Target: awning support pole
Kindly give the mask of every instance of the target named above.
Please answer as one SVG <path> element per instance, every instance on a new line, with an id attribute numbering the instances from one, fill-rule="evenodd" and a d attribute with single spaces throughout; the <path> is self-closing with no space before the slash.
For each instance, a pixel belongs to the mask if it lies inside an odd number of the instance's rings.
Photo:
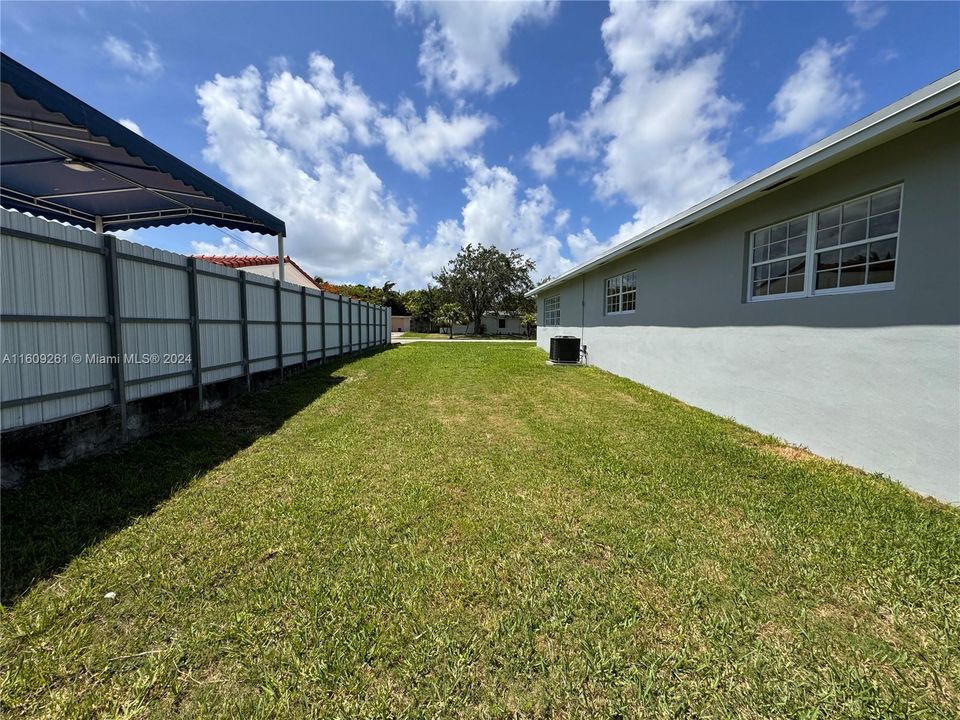
<path id="1" fill-rule="evenodd" d="M 279 269 L 279 279 L 282 283 L 285 279 L 284 264 L 285 266 L 284 241 L 284 234 L 280 232 L 277 236 L 278 257 Z"/>

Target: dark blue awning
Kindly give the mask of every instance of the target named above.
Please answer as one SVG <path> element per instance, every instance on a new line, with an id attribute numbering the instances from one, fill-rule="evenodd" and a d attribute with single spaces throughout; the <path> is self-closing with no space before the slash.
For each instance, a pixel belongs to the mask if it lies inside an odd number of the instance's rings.
<path id="1" fill-rule="evenodd" d="M 128 229 L 185 223 L 200 223 L 273 235 L 285 234 L 285 223 L 7 56 L 0 52 L 0 116 L 0 206 L 94 229 L 99 216 L 105 229 Z"/>

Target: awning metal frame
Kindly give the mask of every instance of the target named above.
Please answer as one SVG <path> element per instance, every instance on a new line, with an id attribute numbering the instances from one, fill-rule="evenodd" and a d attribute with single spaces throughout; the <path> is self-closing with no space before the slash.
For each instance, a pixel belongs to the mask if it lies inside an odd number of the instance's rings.
<path id="1" fill-rule="evenodd" d="M 280 280 L 284 275 L 284 222 L 255 205 L 7 56 L 1 52 L 4 107 L 0 108 L 0 134 L 14 143 L 10 158 L 0 157 L 0 166 L 7 171 L 0 184 L 0 195 L 9 207 L 84 226 L 100 233 L 110 229 L 125 229 L 194 222 L 273 235 L 277 238 Z M 61 192 L 56 169 L 32 172 L 28 166 L 55 165 L 59 163 L 85 166 L 94 171 L 85 189 L 79 177 Z M 113 203 L 109 198 L 129 193 L 146 193 Z M 39 156 L 33 159 L 27 145 L 35 147 Z M 103 187 L 116 181 L 117 187 Z"/>

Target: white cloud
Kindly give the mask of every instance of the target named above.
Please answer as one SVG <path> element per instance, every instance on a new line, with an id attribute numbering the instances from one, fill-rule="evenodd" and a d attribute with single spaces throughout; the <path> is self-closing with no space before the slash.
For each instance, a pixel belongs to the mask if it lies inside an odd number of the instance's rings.
<path id="1" fill-rule="evenodd" d="M 143 51 L 138 51 L 129 43 L 113 35 L 108 35 L 102 44 L 104 50 L 116 65 L 132 73 L 143 76 L 150 76 L 158 74 L 162 71 L 163 67 L 155 46 L 149 41 L 145 41 Z"/>
<path id="2" fill-rule="evenodd" d="M 420 239 L 409 235 L 417 214 L 390 192 L 359 151 L 381 143 L 389 156 L 403 168 L 424 176 L 432 166 L 454 161 L 467 162 L 466 149 L 477 141 L 493 120 L 460 112 L 448 117 L 432 106 L 421 117 L 410 100 L 402 99 L 393 115 L 369 97 L 348 74 L 338 76 L 330 59 L 314 53 L 306 78 L 290 72 L 288 64 L 273 63 L 276 72 L 265 77 L 252 65 L 237 76 L 218 76 L 196 89 L 207 131 L 206 159 L 221 168 L 234 188 L 286 221 L 288 252 L 313 272 L 329 278 L 371 279 L 384 276 L 410 287 L 421 284 L 459 249 L 454 235 L 441 232 L 421 249 Z M 195 246 L 195 251 L 220 254 L 249 252 L 226 238 L 218 245 L 210 243 Z M 272 251 L 272 239 L 262 246 L 268 254 Z"/>
<path id="3" fill-rule="evenodd" d="M 853 0 L 850 2 L 845 3 L 845 9 L 852 17 L 855 25 L 862 30 L 868 30 L 874 28 L 883 20 L 887 13 L 887 9 L 885 5 L 875 0 Z"/>
<path id="4" fill-rule="evenodd" d="M 417 256 L 411 255 L 420 265 L 429 265 L 429 272 L 436 272 L 465 244 L 494 246 L 504 251 L 517 250 L 536 262 L 536 276 L 556 275 L 573 265 L 565 255 L 562 241 L 549 229 L 556 227 L 556 214 L 555 199 L 547 186 L 543 185 L 522 190 L 517 177 L 506 168 L 499 166 L 490 167 L 479 156 L 468 161 L 469 174 L 463 191 L 466 201 L 459 221 L 447 220 L 439 224 L 434 238 Z"/>
<path id="5" fill-rule="evenodd" d="M 542 0 L 523 2 L 442 2 L 398 3 L 398 14 L 418 15 L 427 23 L 417 63 L 429 89 L 436 85 L 449 95 L 454 96 L 467 92 L 481 92 L 492 94 L 517 82 L 517 74 L 510 65 L 506 56 L 511 35 L 516 27 L 526 22 L 545 22 L 553 16 L 558 3 Z"/>
<path id="6" fill-rule="evenodd" d="M 405 99 L 399 105 L 395 115 L 378 118 L 377 126 L 383 137 L 388 154 L 403 168 L 424 177 L 429 174 L 429 165 L 465 159 L 465 150 L 483 135 L 492 122 L 491 118 L 475 115 L 455 115 L 447 120 L 435 107 L 428 108 L 424 119 L 419 118 L 412 102 Z"/>
<path id="7" fill-rule="evenodd" d="M 309 135 L 309 123 L 297 115 L 279 121 L 272 112 L 269 85 L 273 82 L 289 83 L 282 74 L 265 83 L 258 70 L 251 66 L 235 77 L 218 76 L 197 89 L 207 132 L 206 159 L 222 168 L 233 185 L 253 201 L 285 219 L 288 230 L 288 252 L 312 270 L 331 277 L 354 275 L 378 270 L 401 254 L 407 229 L 415 220 L 415 211 L 403 207 L 384 187 L 382 181 L 359 154 L 343 151 L 330 144 L 330 134 L 316 138 L 318 143 L 327 142 L 322 152 L 310 152 L 300 140 Z M 356 119 L 346 119 L 345 127 Z"/>
<path id="8" fill-rule="evenodd" d="M 120 124 L 138 135 L 143 136 L 143 132 L 139 126 L 136 122 L 130 119 L 126 118 L 120 118 L 116 121 Z"/>
<path id="9" fill-rule="evenodd" d="M 833 123 L 859 108 L 863 98 L 859 83 L 853 76 L 843 74 L 838 65 L 850 48 L 850 43 L 833 45 L 821 38 L 799 57 L 796 70 L 784 83 L 776 94 L 769 107 L 776 117 L 772 126 L 761 139 L 768 142 L 795 135 L 808 139 L 824 135 Z"/>
<path id="10" fill-rule="evenodd" d="M 568 222 L 570 217 L 570 213 L 569 209 L 562 209 L 557 212 L 555 218 L 555 226 L 557 229 L 561 229 L 565 227 Z"/>
<path id="11" fill-rule="evenodd" d="M 590 109 L 574 121 L 559 113 L 550 118 L 551 138 L 545 145 L 534 145 L 527 158 L 540 177 L 550 177 L 563 160 L 593 161 L 597 165 L 591 177 L 597 197 L 610 200 L 621 196 L 635 207 L 634 217 L 623 229 L 642 230 L 709 196 L 731 183 L 731 164 L 725 154 L 729 125 L 739 106 L 718 91 L 723 55 L 708 46 L 717 44 L 733 23 L 734 7 L 723 3 L 614 3 L 602 27 L 603 40 L 612 68 L 612 75 L 603 79 L 591 94 Z M 595 239 L 579 235 L 578 248 L 599 247 Z"/>

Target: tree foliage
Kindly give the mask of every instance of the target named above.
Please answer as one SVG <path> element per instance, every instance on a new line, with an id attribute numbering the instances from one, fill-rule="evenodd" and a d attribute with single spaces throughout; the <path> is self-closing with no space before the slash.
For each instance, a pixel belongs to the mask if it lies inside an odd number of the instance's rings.
<path id="1" fill-rule="evenodd" d="M 438 325 L 438 311 L 447 299 L 441 290 L 428 284 L 426 288 L 406 291 L 400 297 L 402 303 L 406 308 L 410 316 L 415 320 L 426 323 L 431 327 Z"/>
<path id="2" fill-rule="evenodd" d="M 360 284 L 335 284 L 323 282 L 322 278 L 318 277 L 314 279 L 324 289 L 367 302 L 390 307 L 394 315 L 405 315 L 410 314 L 402 301 L 401 294 L 394 289 L 396 283 L 388 281 L 381 286 L 368 286 Z"/>
<path id="3" fill-rule="evenodd" d="M 532 336 L 536 330 L 537 322 L 537 317 L 535 312 L 528 312 L 523 313 L 520 318 L 523 329 L 527 336 Z"/>
<path id="4" fill-rule="evenodd" d="M 438 308 L 436 320 L 439 326 L 449 328 L 449 335 L 452 340 L 453 337 L 453 329 L 455 325 L 467 323 L 469 319 L 468 313 L 457 303 L 445 303 Z"/>
<path id="5" fill-rule="evenodd" d="M 533 261 L 526 258 L 515 250 L 505 253 L 494 247 L 468 244 L 449 262 L 447 267 L 435 276 L 441 290 L 448 295 L 451 301 L 458 303 L 466 313 L 469 322 L 473 322 L 475 331 L 479 331 L 484 313 L 492 310 L 508 312 L 523 310 L 524 294 L 532 288 L 531 274 L 535 267 Z"/>

